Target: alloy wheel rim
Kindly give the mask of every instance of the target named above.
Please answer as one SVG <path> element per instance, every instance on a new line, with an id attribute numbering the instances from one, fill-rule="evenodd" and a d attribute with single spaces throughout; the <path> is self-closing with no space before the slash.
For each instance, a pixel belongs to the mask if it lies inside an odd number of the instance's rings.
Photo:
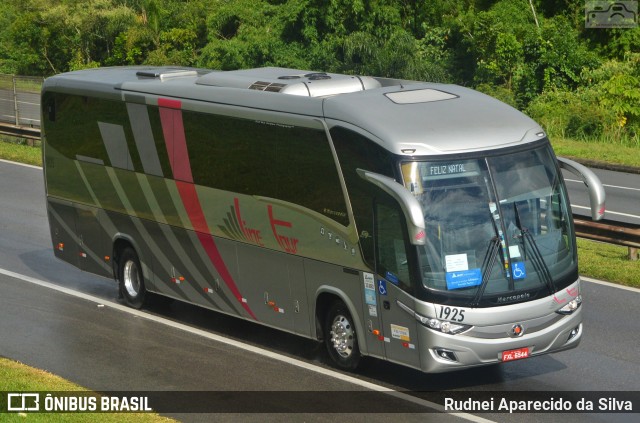
<path id="1" fill-rule="evenodd" d="M 330 333 L 331 335 L 331 340 L 333 347 L 340 356 L 347 359 L 352 353 L 354 349 L 355 335 L 352 324 L 350 322 L 344 315 L 337 315 L 332 324 Z"/>
<path id="2" fill-rule="evenodd" d="M 124 285 L 127 292 L 130 297 L 135 297 L 139 294 L 140 288 L 140 283 L 138 271 L 136 264 L 131 259 L 125 263 L 123 278 L 124 280 Z"/>

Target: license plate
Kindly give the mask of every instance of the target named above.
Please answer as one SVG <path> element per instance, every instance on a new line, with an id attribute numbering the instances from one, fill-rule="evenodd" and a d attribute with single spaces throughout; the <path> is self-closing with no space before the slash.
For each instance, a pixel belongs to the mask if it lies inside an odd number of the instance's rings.
<path id="1" fill-rule="evenodd" d="M 501 360 L 504 362 L 522 359 L 528 358 L 530 355 L 530 349 L 527 347 L 511 350 L 503 351 L 502 353 Z"/>

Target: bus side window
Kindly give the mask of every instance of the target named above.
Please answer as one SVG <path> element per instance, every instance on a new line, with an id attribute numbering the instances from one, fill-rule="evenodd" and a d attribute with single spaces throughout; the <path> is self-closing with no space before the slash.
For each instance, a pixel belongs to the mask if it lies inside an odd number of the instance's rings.
<path id="1" fill-rule="evenodd" d="M 397 285 L 406 292 L 412 293 L 411 277 L 408 252 L 406 247 L 407 243 L 407 231 L 404 219 L 404 215 L 397 205 L 392 205 L 385 202 L 376 202 L 375 209 L 375 232 L 376 254 L 376 268 L 379 275 L 383 276 L 389 281 Z"/>
<path id="2" fill-rule="evenodd" d="M 394 178 L 393 163 L 391 154 L 366 137 L 351 130 L 336 125 L 330 131 L 341 166 L 352 207 L 364 260 L 373 268 L 375 261 L 373 238 L 373 198 L 380 193 L 379 189 L 359 176 L 357 172 L 358 168 L 367 170 Z"/>

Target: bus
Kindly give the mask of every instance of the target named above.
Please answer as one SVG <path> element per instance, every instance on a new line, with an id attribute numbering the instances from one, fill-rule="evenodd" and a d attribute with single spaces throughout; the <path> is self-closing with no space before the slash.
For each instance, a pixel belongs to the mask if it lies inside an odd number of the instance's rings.
<path id="1" fill-rule="evenodd" d="M 593 219 L 603 217 L 605 195 L 600 181 L 590 170 L 571 160 L 556 158 L 544 129 L 522 113 L 484 94 L 455 85 L 271 67 L 231 71 L 145 66 L 104 68 L 70 72 L 47 78 L 42 89 L 42 131 L 47 210 L 55 256 L 85 271 L 116 280 L 123 302 L 138 309 L 155 296 L 183 301 L 325 343 L 330 358 L 339 369 L 353 370 L 366 355 L 429 372 L 443 372 L 527 358 L 577 347 L 582 337 L 582 298 L 571 209 L 560 168 L 579 175 L 588 187 Z"/>

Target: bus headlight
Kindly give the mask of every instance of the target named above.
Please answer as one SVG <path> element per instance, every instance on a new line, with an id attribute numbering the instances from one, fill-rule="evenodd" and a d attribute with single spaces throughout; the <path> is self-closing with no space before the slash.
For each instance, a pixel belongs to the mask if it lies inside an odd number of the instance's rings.
<path id="1" fill-rule="evenodd" d="M 437 330 L 443 333 L 450 334 L 457 334 L 467 330 L 472 326 L 468 325 L 464 325 L 447 321 L 445 321 L 433 318 L 428 318 L 417 313 L 415 313 L 416 318 L 419 322 L 428 327 L 432 329 Z"/>
<path id="2" fill-rule="evenodd" d="M 421 324 L 432 329 L 448 334 L 458 334 L 471 328 L 471 325 L 463 325 L 458 323 L 426 317 L 418 313 L 400 301 L 396 300 L 398 306 L 409 314 L 414 316 Z"/>
<path id="3" fill-rule="evenodd" d="M 580 307 L 582 303 L 582 299 L 581 295 L 580 294 L 560 309 L 556 312 L 560 314 L 567 315 L 571 314 L 574 312 Z"/>

